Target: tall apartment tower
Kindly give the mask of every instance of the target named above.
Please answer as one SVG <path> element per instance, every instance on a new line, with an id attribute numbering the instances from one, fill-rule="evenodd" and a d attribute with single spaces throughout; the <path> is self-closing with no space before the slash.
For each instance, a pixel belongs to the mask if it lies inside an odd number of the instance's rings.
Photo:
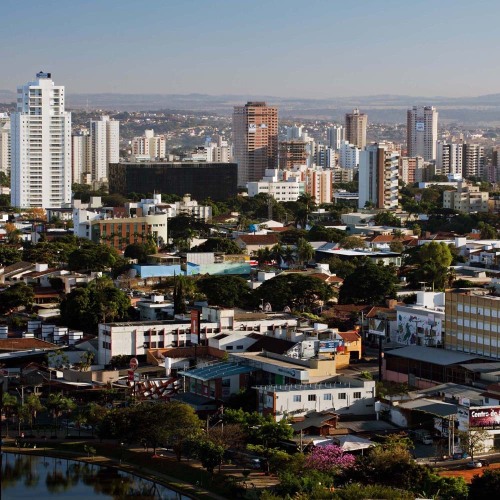
<path id="1" fill-rule="evenodd" d="M 235 106 L 233 114 L 233 133 L 234 155 L 235 160 L 238 164 L 238 186 L 245 186 L 247 182 L 259 181 L 265 175 L 265 170 L 277 168 L 278 164 L 278 112 L 277 107 L 267 106 L 265 102 L 249 102 L 244 106 Z"/>
<path id="2" fill-rule="evenodd" d="M 308 143 L 300 140 L 279 141 L 279 168 L 283 170 L 289 170 L 298 165 L 307 165 L 309 156 Z"/>
<path id="3" fill-rule="evenodd" d="M 436 146 L 436 174 L 445 175 L 453 174 L 456 175 L 463 175 L 463 167 L 464 145 L 463 143 L 448 143 L 444 141 L 437 141 Z"/>
<path id="4" fill-rule="evenodd" d="M 368 119 L 367 114 L 362 113 L 361 114 L 357 108 L 352 112 L 345 115 L 345 140 L 361 149 L 366 148 L 366 141 L 367 121 Z"/>
<path id="5" fill-rule="evenodd" d="M 55 86 L 50 73 L 38 72 L 35 81 L 17 87 L 17 111 L 11 115 L 11 202 L 13 206 L 21 208 L 39 207 L 44 208 L 58 207 L 71 202 L 71 114 L 65 111 L 65 94 L 63 86 Z"/>
<path id="6" fill-rule="evenodd" d="M 90 121 L 91 150 L 91 171 L 92 181 L 102 182 L 106 182 L 108 178 L 108 168 L 110 163 L 119 163 L 119 121 L 115 120 L 110 120 L 109 116 L 102 116 L 100 121 Z"/>
<path id="7" fill-rule="evenodd" d="M 328 128 L 327 133 L 327 138 L 328 144 L 330 148 L 337 152 L 341 147 L 345 139 L 345 128 L 340 125 Z"/>
<path id="8" fill-rule="evenodd" d="M 407 156 L 412 157 L 419 156 L 423 157 L 425 161 L 430 161 L 436 159 L 436 149 L 438 118 L 438 113 L 435 107 L 429 106 L 415 106 L 407 112 Z"/>
<path id="9" fill-rule="evenodd" d="M 77 135 L 72 135 L 72 183 L 79 183 L 90 184 L 92 179 L 91 173 L 92 169 L 91 162 L 91 140 L 88 130 Z"/>
<path id="10" fill-rule="evenodd" d="M 0 171 L 8 175 L 11 169 L 11 147 L 10 124 L 10 116 L 6 113 L 0 113 Z"/>
<path id="11" fill-rule="evenodd" d="M 367 202 L 375 208 L 388 210 L 398 208 L 398 200 L 399 160 L 400 154 L 389 144 L 381 143 L 379 144 L 372 144 L 360 153 L 359 178 L 359 208 L 364 208 Z"/>

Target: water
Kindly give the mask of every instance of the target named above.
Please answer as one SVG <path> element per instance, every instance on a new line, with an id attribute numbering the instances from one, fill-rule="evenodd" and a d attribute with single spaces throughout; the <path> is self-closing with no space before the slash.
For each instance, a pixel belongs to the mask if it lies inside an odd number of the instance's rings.
<path id="1" fill-rule="evenodd" d="M 57 498 L 62 499 L 87 499 L 97 497 L 103 499 L 121 499 L 128 498 L 172 500 L 188 500 L 188 497 L 154 482 L 108 467 L 59 458 L 37 456 L 8 453 L 4 453 L 1 474 L 1 491 L 3 500 L 33 498 L 37 500 Z"/>

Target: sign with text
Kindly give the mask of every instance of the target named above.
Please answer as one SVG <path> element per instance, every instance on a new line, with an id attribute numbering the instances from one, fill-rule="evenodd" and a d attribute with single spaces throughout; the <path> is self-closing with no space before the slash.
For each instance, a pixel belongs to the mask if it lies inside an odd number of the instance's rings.
<path id="1" fill-rule="evenodd" d="M 369 318 L 369 324 L 368 329 L 369 333 L 374 335 L 385 336 L 386 334 L 386 320 L 375 318 Z"/>
<path id="2" fill-rule="evenodd" d="M 492 407 L 474 407 L 469 409 L 469 427 L 495 427 L 500 426 L 500 406 L 494 406 Z"/>

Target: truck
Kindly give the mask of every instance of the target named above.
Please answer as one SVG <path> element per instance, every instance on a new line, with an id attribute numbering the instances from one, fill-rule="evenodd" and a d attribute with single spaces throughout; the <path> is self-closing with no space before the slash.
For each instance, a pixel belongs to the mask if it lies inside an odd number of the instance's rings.
<path id="1" fill-rule="evenodd" d="M 414 435 L 416 441 L 426 445 L 430 445 L 433 444 L 432 436 L 431 435 L 429 431 L 424 429 L 421 429 L 414 431 L 413 435 Z"/>

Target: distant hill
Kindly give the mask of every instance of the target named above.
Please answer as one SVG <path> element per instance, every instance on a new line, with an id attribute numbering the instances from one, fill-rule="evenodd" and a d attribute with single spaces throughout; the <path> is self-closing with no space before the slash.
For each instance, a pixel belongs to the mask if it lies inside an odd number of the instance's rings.
<path id="1" fill-rule="evenodd" d="M 273 96 L 238 95 L 211 95 L 195 93 L 189 94 L 135 94 L 97 93 L 95 94 L 67 94 L 67 105 L 71 110 L 84 108 L 123 111 L 138 111 L 173 110 L 216 113 L 226 115 L 231 113 L 234 105 L 243 104 L 250 100 L 263 101 L 279 106 L 280 116 L 288 118 L 319 118 L 337 120 L 343 120 L 344 113 L 358 107 L 369 114 L 369 121 L 384 123 L 406 123 L 406 109 L 414 105 L 435 105 L 440 113 L 440 122 L 454 122 L 470 125 L 500 126 L 500 94 L 491 94 L 473 97 L 450 98 L 441 96 L 429 97 L 401 95 L 384 95 L 341 97 L 325 99 L 317 99 L 313 97 L 301 98 L 285 98 Z M 8 90 L 0 90 L 0 103 L 10 103 L 15 101 L 16 93 Z"/>

